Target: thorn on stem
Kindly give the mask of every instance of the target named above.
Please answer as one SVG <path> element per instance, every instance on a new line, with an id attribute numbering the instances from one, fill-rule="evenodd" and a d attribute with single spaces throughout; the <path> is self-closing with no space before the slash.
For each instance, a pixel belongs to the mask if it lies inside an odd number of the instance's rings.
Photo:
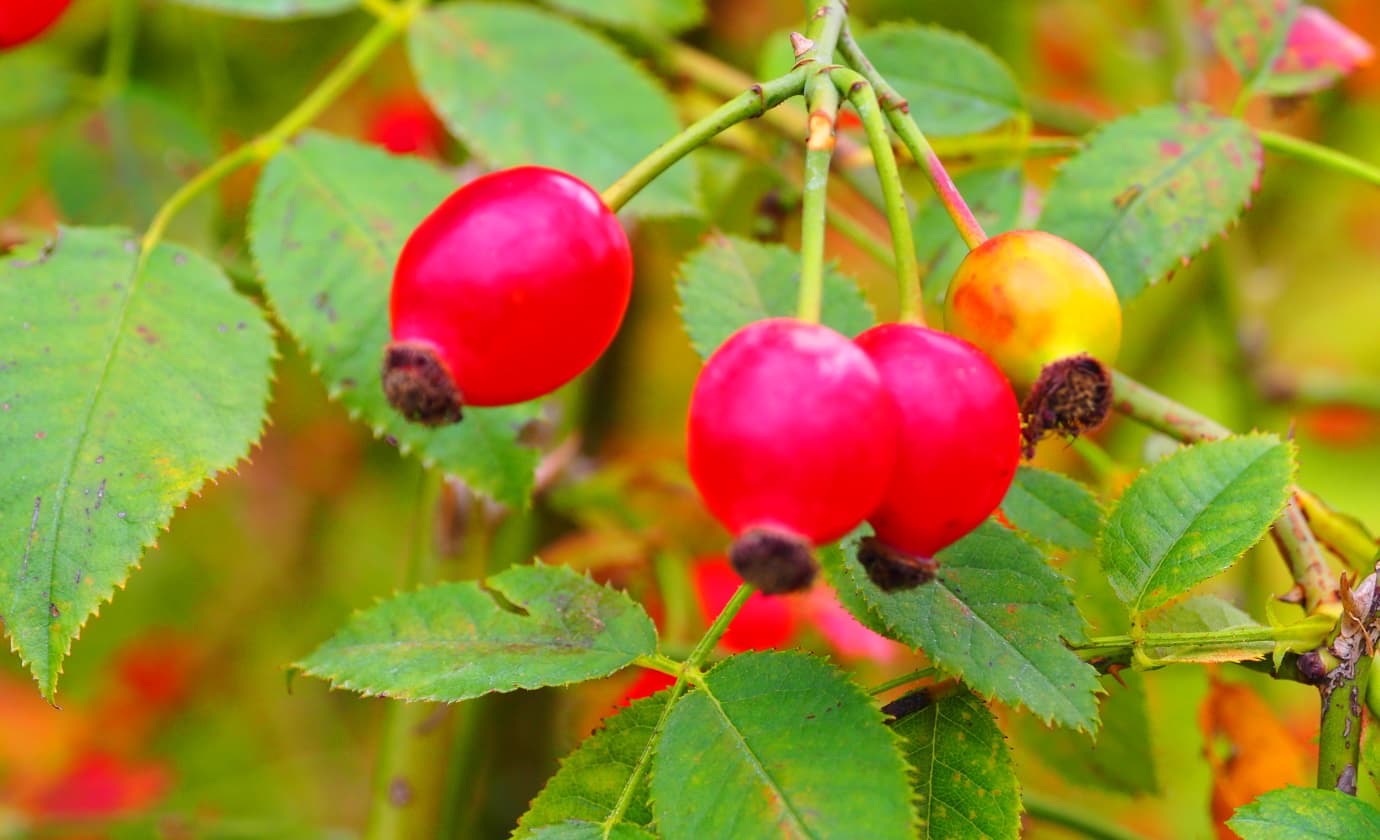
<path id="1" fill-rule="evenodd" d="M 798 32 L 791 32 L 790 39 L 794 53 L 794 57 L 798 60 L 804 57 L 815 45 L 814 41 Z"/>

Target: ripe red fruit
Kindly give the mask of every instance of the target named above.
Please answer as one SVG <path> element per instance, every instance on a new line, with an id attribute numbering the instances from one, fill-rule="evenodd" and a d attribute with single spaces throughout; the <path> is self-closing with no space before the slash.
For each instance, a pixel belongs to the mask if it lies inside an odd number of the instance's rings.
<path id="1" fill-rule="evenodd" d="M 899 411 L 898 459 L 884 498 L 869 518 L 877 537 L 860 555 L 871 576 L 883 589 L 906 588 L 931 579 L 935 570 L 933 556 L 983 522 L 1000 504 L 1015 474 L 1020 456 L 1021 428 L 1018 403 L 1007 379 L 987 355 L 966 341 L 944 333 L 911 324 L 884 324 L 862 333 L 855 341 L 872 361 Z"/>
<path id="2" fill-rule="evenodd" d="M 549 393 L 587 369 L 610 344 L 623 318 L 631 293 L 632 263 L 628 241 L 616 218 L 590 186 L 565 172 L 530 166 L 496 172 L 474 180 L 451 195 L 416 228 L 403 249 L 395 272 L 391 299 L 392 341 L 385 355 L 383 386 L 391 403 L 408 419 L 434 426 L 460 420 L 462 405 L 491 406 L 523 402 Z"/>
<path id="3" fill-rule="evenodd" d="M 13 47 L 36 38 L 56 22 L 70 4 L 71 0 L 0 0 L 0 49 Z"/>
<path id="4" fill-rule="evenodd" d="M 856 345 L 828 327 L 781 317 L 752 323 L 737 332 L 708 360 L 696 383 L 691 402 L 688 431 L 688 469 L 707 507 L 737 538 L 730 555 L 736 572 L 768 594 L 804 589 L 813 578 L 815 567 L 809 545 L 837 540 L 861 522 L 882 499 L 896 458 L 896 411 L 872 363 Z"/>
<path id="5" fill-rule="evenodd" d="M 781 648 L 795 636 L 796 620 L 788 599 L 780 597 L 769 597 L 757 591 L 750 596 L 721 638 L 721 645 L 732 652 Z M 693 568 L 693 578 L 701 613 L 706 624 L 710 623 L 723 609 L 739 586 L 740 580 L 725 557 L 714 557 L 697 563 Z"/>
<path id="6" fill-rule="evenodd" d="M 382 102 L 372 116 L 367 126 L 367 140 L 396 154 L 409 154 L 436 155 L 443 146 L 446 136 L 444 127 L 422 98 L 410 94 L 388 98 Z"/>

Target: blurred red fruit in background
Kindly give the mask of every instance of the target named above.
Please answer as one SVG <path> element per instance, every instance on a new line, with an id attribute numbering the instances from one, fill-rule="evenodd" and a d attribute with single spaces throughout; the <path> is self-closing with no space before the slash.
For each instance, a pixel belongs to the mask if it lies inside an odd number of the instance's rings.
<path id="1" fill-rule="evenodd" d="M 369 141 L 395 154 L 414 154 L 436 158 L 445 144 L 446 132 L 444 127 L 422 97 L 408 94 L 390 97 L 382 101 L 369 120 L 366 137 Z"/>

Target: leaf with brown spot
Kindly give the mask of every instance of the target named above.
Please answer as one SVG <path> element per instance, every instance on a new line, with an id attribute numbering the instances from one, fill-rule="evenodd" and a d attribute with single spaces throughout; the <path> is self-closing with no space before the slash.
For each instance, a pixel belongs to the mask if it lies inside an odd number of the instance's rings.
<path id="1" fill-rule="evenodd" d="M 273 349 L 270 330 L 258 309 L 236 293 L 217 265 L 172 245 L 159 245 L 142 267 L 133 235 L 117 229 L 63 228 L 52 251 L 39 261 L 0 260 L 0 344 L 11 358 L 0 374 L 0 402 L 5 408 L 0 429 L 0 451 L 5 452 L 6 480 L 0 483 L 0 611 L 9 639 L 49 700 L 54 695 L 64 659 L 84 623 L 114 592 L 179 506 L 207 480 L 245 457 L 264 423 Z M 92 300 L 109 294 L 112 305 L 70 307 L 69 299 Z M 216 328 L 228 318 L 246 326 L 227 334 Z"/>

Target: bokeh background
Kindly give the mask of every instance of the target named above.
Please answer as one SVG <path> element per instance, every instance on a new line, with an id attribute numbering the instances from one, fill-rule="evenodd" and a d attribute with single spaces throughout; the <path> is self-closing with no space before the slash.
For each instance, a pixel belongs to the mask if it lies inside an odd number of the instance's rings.
<path id="1" fill-rule="evenodd" d="M 325 639 L 352 611 L 394 591 L 414 535 L 419 469 L 332 404 L 293 344 L 282 336 L 270 426 L 251 460 L 192 499 L 117 597 L 85 629 L 64 669 L 59 711 L 46 705 L 13 656 L 0 657 L 0 837 L 350 837 L 363 827 L 383 704 L 288 677 L 286 666 Z M 1296 434 L 1303 481 L 1332 505 L 1380 529 L 1380 270 L 1380 190 L 1307 165 L 1270 156 L 1254 204 L 1231 235 L 1129 306 L 1122 368 L 1233 427 Z M 0 249 L 50 234 L 58 223 L 141 225 L 183 179 L 286 113 L 370 24 L 365 13 L 290 23 L 245 22 L 154 0 L 140 3 L 132 86 L 114 100 L 103 97 L 100 78 L 112 4 L 79 0 L 42 42 L 0 56 Z M 605 362 L 553 401 L 541 438 L 559 472 L 529 512 L 501 511 L 458 492 L 449 575 L 472 575 L 487 552 L 491 569 L 532 557 L 571 564 L 626 586 L 652 606 L 672 644 L 696 638 L 715 585 L 693 563 L 722 551 L 728 538 L 699 506 L 683 469 L 684 412 L 698 364 L 675 314 L 675 265 L 710 229 L 704 221 L 641 223 L 633 231 L 639 272 L 630 320 Z M 1317 692 L 1230 667 L 1180 666 L 1107 684 L 1110 692 L 1147 692 L 1149 724 L 1110 733 L 1098 747 L 1003 710 L 1027 790 L 1073 802 L 1156 838 L 1214 837 L 1216 820 L 1263 789 L 1312 781 Z M 1053 125 L 1073 115 L 1104 119 L 1172 99 L 1201 99 L 1228 109 L 1237 87 L 1189 0 L 851 0 L 855 21 L 923 20 L 967 33 L 1000 54 Z M 446 793 L 445 836 L 503 837 L 560 758 L 634 687 L 636 672 L 585 686 L 487 698 L 435 714 L 437 783 Z M 320 121 L 322 128 L 475 169 L 463 147 L 430 124 L 398 46 Z M 1380 66 L 1368 67 L 1326 93 L 1292 102 L 1257 102 L 1247 115 L 1254 125 L 1300 134 L 1380 164 Z M 696 155 L 719 230 L 793 242 L 795 200 L 761 164 L 720 149 Z M 803 11 L 795 0 L 710 0 L 707 21 L 684 40 L 746 71 L 773 66 Z M 783 642 L 823 652 L 872 683 L 915 667 L 924 660 L 846 625 L 823 590 L 797 599 L 774 620 L 792 622 Z M 248 295 L 258 290 L 242 231 L 257 171 L 245 170 L 179 217 L 170 236 L 217 256 Z M 1116 419 L 1095 436 L 1120 463 L 1113 471 L 1093 470 L 1062 441 L 1043 444 L 1036 461 L 1114 492 L 1167 443 Z M 1268 544 L 1210 587 L 1264 620 L 1264 603 L 1289 584 Z M 861 283 L 882 314 L 895 312 L 891 272 L 843 238 L 830 237 L 829 256 Z M 1371 0 L 1320 3 L 1372 43 L 1380 42 L 1380 5 Z M 689 118 L 715 102 L 684 80 L 667 77 Z M 752 126 L 737 133 L 775 159 L 780 139 Z M 1029 162 L 1033 203 L 1056 162 Z M 1076 836 L 1033 820 L 1028 837 Z M 629 40 L 624 45 L 657 68 L 653 46 Z M 884 235 L 880 215 L 859 205 L 855 213 Z"/>

